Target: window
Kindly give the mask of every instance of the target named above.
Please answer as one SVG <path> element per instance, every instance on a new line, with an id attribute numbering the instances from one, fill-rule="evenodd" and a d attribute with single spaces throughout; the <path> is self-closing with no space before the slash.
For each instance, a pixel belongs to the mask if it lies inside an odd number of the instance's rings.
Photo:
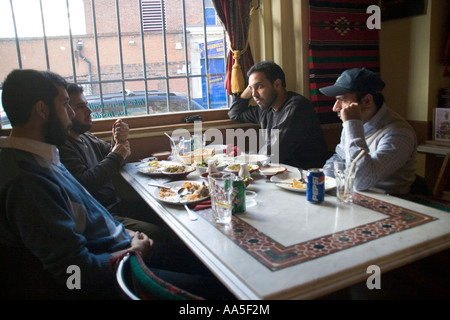
<path id="1" fill-rule="evenodd" d="M 161 31 L 166 24 L 165 15 L 165 10 L 164 5 L 165 1 L 161 1 L 155 0 L 157 1 L 142 1 L 142 14 L 143 28 L 144 32 L 147 31 Z"/>
<path id="2" fill-rule="evenodd" d="M 95 119 L 213 109 L 229 107 L 229 98 L 224 88 L 227 47 L 226 34 L 217 17 L 211 0 L 156 0 L 152 1 L 136 0 L 12 0 L 0 2 L 0 79 L 4 79 L 12 69 L 19 68 L 47 69 L 62 75 L 68 82 L 76 82 L 84 87 Z"/>
<path id="3" fill-rule="evenodd" d="M 217 25 L 217 18 L 215 10 L 213 4 L 211 0 L 206 0 L 205 3 L 205 15 L 206 25 L 211 26 Z"/>

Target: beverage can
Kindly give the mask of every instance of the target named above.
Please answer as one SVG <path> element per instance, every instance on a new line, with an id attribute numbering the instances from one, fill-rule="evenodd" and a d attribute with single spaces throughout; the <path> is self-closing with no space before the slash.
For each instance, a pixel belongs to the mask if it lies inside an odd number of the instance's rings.
<path id="1" fill-rule="evenodd" d="M 318 168 L 313 169 L 309 169 L 307 175 L 307 200 L 312 203 L 316 203 L 316 204 L 324 202 L 325 190 L 325 176 L 322 169 Z"/>
<path id="2" fill-rule="evenodd" d="M 190 140 L 191 146 L 191 151 L 198 150 L 196 149 L 201 149 L 204 145 L 204 140 L 202 136 L 202 135 L 201 135 L 196 134 L 192 135 Z"/>
<path id="3" fill-rule="evenodd" d="M 246 208 L 245 193 L 245 184 L 244 180 L 240 177 L 236 176 L 233 181 L 233 185 L 232 204 L 232 214 L 245 212 Z"/>

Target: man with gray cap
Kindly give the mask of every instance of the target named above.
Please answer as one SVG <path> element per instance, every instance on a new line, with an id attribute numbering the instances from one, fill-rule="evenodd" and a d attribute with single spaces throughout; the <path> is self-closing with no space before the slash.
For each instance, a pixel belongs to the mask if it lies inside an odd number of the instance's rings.
<path id="1" fill-rule="evenodd" d="M 363 190 L 372 189 L 379 190 L 392 194 L 407 194 L 416 178 L 415 171 L 415 157 L 417 144 L 415 132 L 406 120 L 392 110 L 388 108 L 381 93 L 385 84 L 376 73 L 364 68 L 353 68 L 343 72 L 333 85 L 319 89 L 324 95 L 337 97 L 332 111 L 337 112 L 343 123 L 340 143 L 336 146 L 335 153 L 331 158 L 327 160 L 323 168 L 326 175 L 334 178 L 333 162 L 337 160 L 345 161 L 349 164 L 364 150 L 364 154 L 355 167 L 356 172 L 354 186 L 356 190 Z"/>

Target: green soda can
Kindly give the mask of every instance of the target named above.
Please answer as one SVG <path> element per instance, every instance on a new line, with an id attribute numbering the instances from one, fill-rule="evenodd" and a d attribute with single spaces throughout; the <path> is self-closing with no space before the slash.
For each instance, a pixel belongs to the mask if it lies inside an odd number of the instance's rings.
<path id="1" fill-rule="evenodd" d="M 240 177 L 236 176 L 233 181 L 233 185 L 232 204 L 232 214 L 245 212 L 246 208 L 245 193 L 245 184 L 244 180 Z"/>

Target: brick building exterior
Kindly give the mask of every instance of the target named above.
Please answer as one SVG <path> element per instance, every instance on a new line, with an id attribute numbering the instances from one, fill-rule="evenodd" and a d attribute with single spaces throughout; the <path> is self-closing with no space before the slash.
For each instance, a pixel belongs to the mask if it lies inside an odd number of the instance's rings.
<path id="1" fill-rule="evenodd" d="M 73 52 L 68 34 L 63 36 L 47 36 L 45 43 L 43 37 L 35 38 L 19 38 L 19 44 L 22 68 L 47 69 L 46 50 L 47 50 L 49 69 L 62 75 L 69 81 L 74 81 L 74 73 L 77 82 L 85 82 L 108 81 L 102 85 L 102 93 L 120 92 L 122 88 L 122 72 L 125 82 L 125 88 L 134 91 L 141 91 L 145 89 L 144 80 L 135 80 L 144 78 L 144 65 L 139 12 L 139 0 L 119 0 L 119 7 L 121 45 L 119 44 L 116 1 L 110 0 L 95 0 L 95 25 L 91 0 L 78 0 L 79 5 L 84 4 L 85 34 L 72 35 Z M 182 7 L 182 0 L 165 0 L 166 27 L 165 36 L 166 41 L 164 46 L 164 33 L 160 31 L 144 31 L 146 78 L 166 78 L 166 71 L 169 77 L 180 77 L 175 79 L 169 79 L 168 84 L 171 92 L 187 92 L 186 78 L 182 78 L 188 68 L 192 74 L 201 74 L 201 52 L 200 45 L 204 43 L 202 5 L 202 0 L 187 0 L 186 4 L 187 48 L 185 48 Z M 4 78 L 12 69 L 19 67 L 17 55 L 16 40 L 12 38 L 0 38 L 0 78 Z M 148 90 L 166 91 L 166 79 L 156 79 L 147 81 Z M 223 30 L 218 22 L 216 28 L 208 29 L 208 42 L 223 38 Z M 193 95 L 201 95 L 201 80 L 191 80 Z M 86 84 L 86 94 L 99 94 L 99 85 L 95 84 Z M 161 3 L 157 1 L 142 1 L 142 3 Z M 120 46 L 122 51 L 122 61 L 120 55 Z M 98 45 L 98 53 L 96 49 L 96 41 Z M 164 70 L 167 62 L 168 70 Z M 51 19 L 44 14 L 44 18 Z M 96 29 L 97 37 L 94 36 Z"/>

